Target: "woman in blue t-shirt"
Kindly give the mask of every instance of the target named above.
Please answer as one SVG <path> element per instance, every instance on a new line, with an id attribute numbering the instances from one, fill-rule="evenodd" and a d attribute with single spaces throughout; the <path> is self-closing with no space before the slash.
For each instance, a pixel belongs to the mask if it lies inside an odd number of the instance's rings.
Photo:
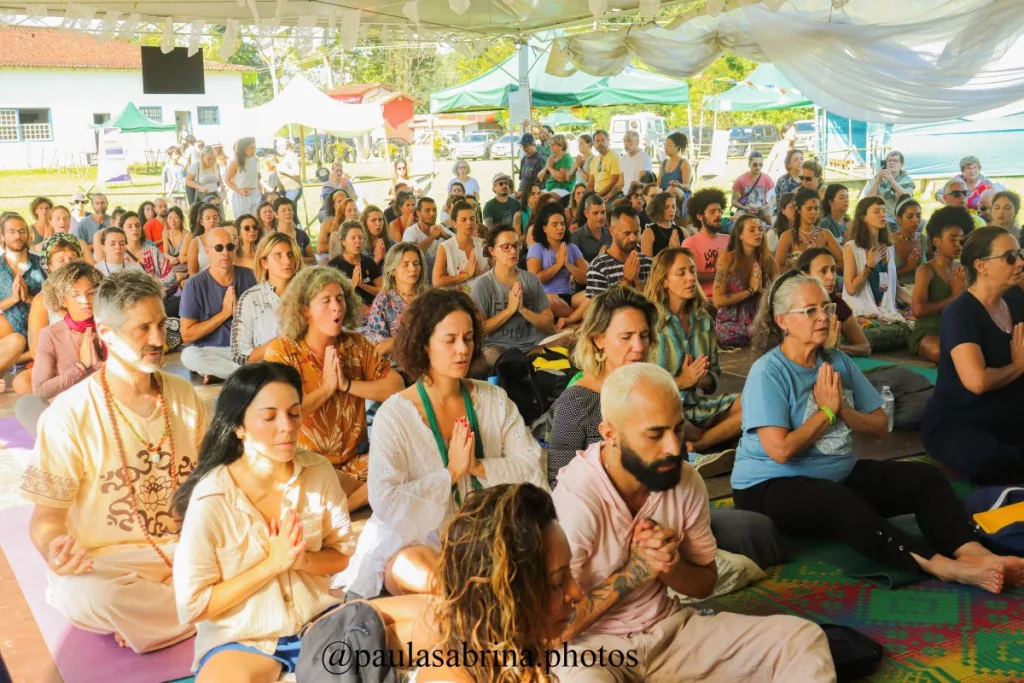
<path id="1" fill-rule="evenodd" d="M 579 248 L 568 240 L 564 214 L 560 203 L 551 203 L 544 206 L 537 215 L 532 227 L 533 242 L 527 254 L 527 269 L 539 277 L 550 302 L 552 311 L 556 318 L 567 318 L 586 302 L 585 286 L 589 264 L 584 258 Z M 573 294 L 573 282 L 577 283 L 579 291 Z"/>
<path id="2" fill-rule="evenodd" d="M 963 244 L 960 257 L 968 289 L 945 307 L 940 319 L 938 373 L 934 392 L 927 405 L 922 420 L 923 443 L 931 455 L 948 466 L 964 473 L 973 481 L 985 484 L 1021 484 L 1024 480 L 1024 434 L 1019 425 L 1019 408 L 1024 391 L 1024 313 L 1015 300 L 1023 261 L 1017 240 L 1003 227 L 984 227 L 973 231 Z"/>
<path id="3" fill-rule="evenodd" d="M 939 469 L 924 463 L 857 460 L 853 452 L 852 432 L 883 437 L 888 423 L 879 395 L 847 355 L 835 348 L 840 331 L 834 305 L 817 279 L 789 272 L 777 280 L 760 307 L 752 329 L 754 355 L 759 357 L 752 367 L 742 394 L 742 433 L 732 477 L 735 502 L 738 508 L 764 513 L 785 533 L 842 541 L 869 559 L 910 572 L 923 572 L 945 580 L 977 586 L 994 593 L 1020 581 L 1024 560 L 995 556 L 979 544 L 963 507 Z M 914 512 L 924 540 L 910 536 L 889 522 L 887 517 Z"/>

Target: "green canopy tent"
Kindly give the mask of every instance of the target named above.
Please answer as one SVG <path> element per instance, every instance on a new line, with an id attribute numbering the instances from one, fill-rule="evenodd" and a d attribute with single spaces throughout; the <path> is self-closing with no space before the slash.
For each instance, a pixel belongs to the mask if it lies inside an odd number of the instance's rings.
<path id="1" fill-rule="evenodd" d="M 566 77 L 553 76 L 545 71 L 549 56 L 550 42 L 534 39 L 524 48 L 528 51 L 529 79 L 532 107 L 556 107 L 597 106 L 631 104 L 689 104 L 689 88 L 686 82 L 630 67 L 613 77 L 597 77 L 577 71 Z M 432 93 L 430 99 L 431 114 L 508 109 L 508 94 L 519 89 L 519 56 L 515 53 L 499 65 L 484 74 L 452 88 Z M 566 69 L 574 69 L 570 63 Z"/>
<path id="2" fill-rule="evenodd" d="M 100 125 L 119 128 L 122 133 L 141 133 L 175 131 L 177 125 L 159 123 L 145 116 L 134 103 L 128 102 L 120 114 L 114 120 Z"/>
<path id="3" fill-rule="evenodd" d="M 813 102 L 797 91 L 773 64 L 761 64 L 750 73 L 746 79 L 720 95 L 708 95 L 703 100 L 703 108 L 714 112 L 725 111 L 764 111 L 813 106 Z"/>
<path id="4" fill-rule="evenodd" d="M 541 123 L 554 128 L 570 126 L 587 126 L 591 124 L 591 121 L 577 118 L 567 111 L 563 110 L 559 110 L 542 119 Z"/>

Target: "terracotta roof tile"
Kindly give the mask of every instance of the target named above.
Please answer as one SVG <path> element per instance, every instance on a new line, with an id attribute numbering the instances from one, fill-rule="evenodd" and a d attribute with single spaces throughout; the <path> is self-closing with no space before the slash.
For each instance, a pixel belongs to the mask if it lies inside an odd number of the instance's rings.
<path id="1" fill-rule="evenodd" d="M 367 83 L 349 84 L 336 87 L 330 90 L 327 94 L 331 96 L 342 95 L 346 95 L 363 94 L 375 88 L 383 88 L 388 90 L 392 89 L 379 83 L 375 82 L 373 83 Z"/>
<path id="2" fill-rule="evenodd" d="M 141 54 L 139 45 L 119 40 L 110 40 L 100 44 L 94 36 L 77 31 L 49 28 L 0 26 L 0 67 L 124 69 L 122 70 L 141 70 Z M 250 72 L 253 67 L 205 61 L 205 70 Z"/>

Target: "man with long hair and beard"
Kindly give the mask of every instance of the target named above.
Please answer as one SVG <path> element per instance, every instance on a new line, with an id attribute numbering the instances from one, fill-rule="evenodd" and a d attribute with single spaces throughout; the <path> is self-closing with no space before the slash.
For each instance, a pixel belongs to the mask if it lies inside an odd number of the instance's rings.
<path id="1" fill-rule="evenodd" d="M 685 422 L 678 390 L 670 373 L 653 363 L 632 363 L 615 370 L 601 388 L 602 441 L 591 445 L 564 468 L 552 496 L 572 552 L 571 569 L 584 597 L 575 602 L 560 640 L 567 644 L 559 667 L 553 669 L 561 682 L 605 680 L 642 680 L 653 683 L 687 680 L 753 681 L 836 681 L 836 673 L 824 632 L 812 622 L 790 616 L 755 617 L 725 613 L 703 618 L 694 608 L 682 607 L 668 595 L 668 588 L 692 598 L 710 597 L 717 579 L 715 539 L 711 532 L 708 496 L 702 479 L 685 460 L 683 429 Z M 608 653 L 633 651 L 638 656 L 634 662 L 608 657 Z"/>
<path id="2" fill-rule="evenodd" d="M 42 417 L 33 457 L 20 488 L 24 497 L 35 504 L 29 530 L 33 543 L 45 560 L 49 577 L 47 601 L 73 624 L 87 631 L 113 635 L 118 644 L 140 653 L 164 648 L 191 636 L 194 628 L 177 620 L 171 568 L 178 537 L 178 525 L 171 512 L 171 497 L 195 466 L 199 445 L 206 428 L 206 415 L 201 401 L 188 381 L 160 370 L 166 333 L 162 285 L 143 271 L 120 271 L 100 282 L 93 303 L 95 332 L 107 351 L 107 359 L 97 372 L 56 397 Z"/>

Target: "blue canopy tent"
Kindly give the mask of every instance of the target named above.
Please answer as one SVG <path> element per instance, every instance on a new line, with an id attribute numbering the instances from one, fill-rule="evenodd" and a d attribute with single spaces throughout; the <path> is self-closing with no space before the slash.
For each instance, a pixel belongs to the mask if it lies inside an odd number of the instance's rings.
<path id="1" fill-rule="evenodd" d="M 949 177 L 960 173 L 959 160 L 966 155 L 976 156 L 982 161 L 984 174 L 988 176 L 1024 176 L 1024 159 L 1019 152 L 1024 146 L 1024 113 L 998 118 L 983 120 L 968 120 L 964 119 L 928 124 L 901 124 L 890 126 L 884 135 L 878 136 L 881 146 L 900 151 L 906 159 L 905 170 L 914 177 Z"/>

